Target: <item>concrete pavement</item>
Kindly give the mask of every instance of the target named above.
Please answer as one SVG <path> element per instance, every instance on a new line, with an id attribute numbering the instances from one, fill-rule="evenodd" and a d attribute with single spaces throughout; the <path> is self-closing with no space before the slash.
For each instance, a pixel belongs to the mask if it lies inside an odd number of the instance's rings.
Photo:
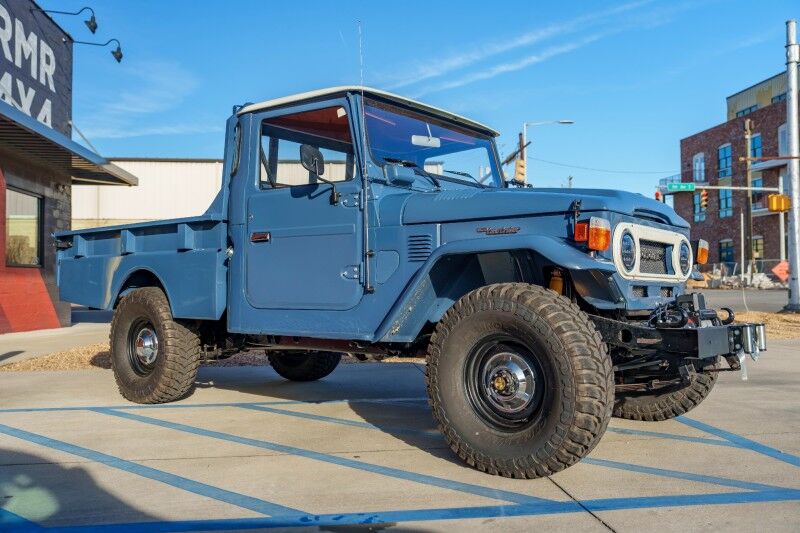
<path id="1" fill-rule="evenodd" d="M 481 474 L 457 461 L 436 431 L 425 398 L 422 368 L 411 364 L 344 364 L 329 377 L 317 383 L 290 383 L 282 380 L 268 367 L 202 368 L 195 394 L 181 402 L 159 406 L 139 406 L 125 402 L 116 391 L 111 372 L 102 370 L 0 374 L 0 529 L 70 526 L 157 531 L 303 527 L 314 530 L 341 531 L 358 527 L 404 531 L 486 530 L 525 531 L 545 528 L 594 531 L 687 530 L 796 531 L 800 522 L 800 368 L 797 342 L 773 342 L 758 364 L 750 363 L 750 380 L 743 383 L 735 373 L 724 373 L 711 397 L 685 418 L 654 424 L 614 420 L 600 444 L 586 460 L 546 480 L 513 480 Z"/>

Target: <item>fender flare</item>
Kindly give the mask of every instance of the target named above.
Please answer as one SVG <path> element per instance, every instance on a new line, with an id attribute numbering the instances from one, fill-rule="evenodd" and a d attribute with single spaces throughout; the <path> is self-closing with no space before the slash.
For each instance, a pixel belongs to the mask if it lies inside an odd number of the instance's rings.
<path id="1" fill-rule="evenodd" d="M 504 235 L 455 241 L 441 246 L 435 250 L 420 269 L 414 276 L 376 332 L 375 338 L 382 342 L 409 342 L 415 339 L 424 326 L 431 318 L 438 319 L 429 305 L 434 294 L 430 274 L 440 260 L 448 256 L 524 250 L 535 252 L 548 261 L 572 272 L 591 270 L 611 274 L 617 271 L 612 261 L 594 258 L 561 239 L 544 235 Z"/>

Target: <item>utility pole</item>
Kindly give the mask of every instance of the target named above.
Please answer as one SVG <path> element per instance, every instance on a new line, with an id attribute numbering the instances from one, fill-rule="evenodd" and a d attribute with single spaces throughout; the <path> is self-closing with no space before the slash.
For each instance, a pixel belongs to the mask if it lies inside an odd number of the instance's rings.
<path id="1" fill-rule="evenodd" d="M 745 247 L 749 280 L 752 281 L 752 276 L 754 264 L 752 237 L 753 237 L 753 215 L 752 192 L 747 190 L 746 215 L 746 240 Z M 751 161 L 752 153 L 752 134 L 753 122 L 749 118 L 744 121 L 745 144 L 746 186 L 748 189 L 752 187 L 752 165 Z"/>
<path id="2" fill-rule="evenodd" d="M 788 171 L 787 176 L 790 182 L 791 206 L 789 221 L 789 268 L 790 272 L 789 289 L 789 300 L 784 310 L 788 312 L 800 312 L 800 158 L 800 133 L 798 125 L 798 65 L 800 65 L 800 48 L 797 41 L 797 21 L 793 19 L 786 22 L 787 90 L 786 108 L 787 112 L 787 126 L 789 157 L 787 167 Z"/>

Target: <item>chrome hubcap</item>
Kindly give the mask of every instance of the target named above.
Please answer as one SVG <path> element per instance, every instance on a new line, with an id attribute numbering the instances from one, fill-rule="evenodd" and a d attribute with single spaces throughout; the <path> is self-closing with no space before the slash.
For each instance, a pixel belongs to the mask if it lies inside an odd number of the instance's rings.
<path id="1" fill-rule="evenodd" d="M 525 410 L 532 402 L 536 388 L 535 374 L 525 359 L 514 353 L 508 352 L 500 352 L 491 356 L 487 361 L 484 367 L 482 381 L 487 398 L 495 408 L 501 412 L 509 414 L 516 414 Z"/>
<path id="2" fill-rule="evenodd" d="M 134 343 L 135 354 L 141 364 L 145 366 L 152 366 L 156 361 L 158 353 L 158 339 L 154 331 L 148 327 L 142 327 L 139 331 L 136 336 Z"/>

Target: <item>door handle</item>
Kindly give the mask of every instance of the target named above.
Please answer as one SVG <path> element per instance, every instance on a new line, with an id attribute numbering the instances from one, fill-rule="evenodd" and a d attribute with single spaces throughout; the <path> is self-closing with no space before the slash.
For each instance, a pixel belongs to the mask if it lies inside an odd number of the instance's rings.
<path id="1" fill-rule="evenodd" d="M 271 240 L 271 232 L 252 232 L 249 240 L 253 243 L 270 242 Z"/>

